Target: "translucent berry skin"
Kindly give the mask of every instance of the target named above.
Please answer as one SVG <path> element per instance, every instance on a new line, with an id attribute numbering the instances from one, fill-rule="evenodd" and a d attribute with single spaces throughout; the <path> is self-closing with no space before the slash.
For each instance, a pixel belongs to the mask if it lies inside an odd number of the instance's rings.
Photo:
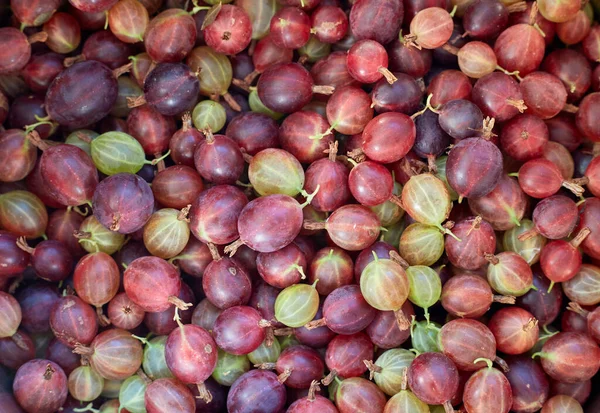
<path id="1" fill-rule="evenodd" d="M 303 216 L 301 207 L 295 199 L 286 195 L 268 195 L 256 199 L 248 203 L 241 212 L 238 221 L 238 232 L 243 243 L 257 252 L 274 252 L 290 244 L 299 233 L 303 222 Z"/>
<path id="2" fill-rule="evenodd" d="M 241 211 L 248 202 L 246 195 L 237 187 L 229 185 L 217 185 L 201 193 L 194 202 L 190 211 L 190 230 L 196 238 L 205 243 L 213 243 L 219 245 L 227 244 L 235 240 L 239 235 L 237 228 L 237 222 Z"/>
<path id="3" fill-rule="evenodd" d="M 50 326 L 55 336 L 64 344 L 72 348 L 78 343 L 83 344 L 90 344 L 98 332 L 98 325 L 96 319 L 96 314 L 92 308 L 77 296 L 65 296 L 56 302 L 51 311 L 50 318 Z"/>
<path id="4" fill-rule="evenodd" d="M 508 120 L 520 113 L 517 107 L 509 103 L 511 102 L 521 100 L 522 96 L 518 83 L 511 77 L 500 72 L 495 71 L 479 79 L 473 87 L 472 94 L 472 100 L 481 110 L 485 116 L 495 117 L 496 122 L 503 122 Z"/>
<path id="5" fill-rule="evenodd" d="M 600 349 L 596 343 L 588 336 L 580 333 L 570 332 L 561 332 L 547 340 L 543 346 L 540 356 L 543 369 L 553 379 L 569 383 L 581 382 L 590 379 L 597 373 L 600 366 Z"/>
<path id="6" fill-rule="evenodd" d="M 325 356 L 325 361 L 329 370 L 336 370 L 337 375 L 347 378 L 352 377 L 358 377 L 368 370 L 362 360 L 371 360 L 373 356 L 373 344 L 365 333 L 360 332 L 352 335 L 338 335 L 328 344 Z"/>
<path id="7" fill-rule="evenodd" d="M 0 181 L 5 182 L 15 182 L 27 177 L 34 167 L 37 157 L 37 148 L 28 141 L 24 132 L 19 129 L 11 129 L 0 133 L 0 144 L 4 150 L 0 154 Z"/>
<path id="8" fill-rule="evenodd" d="M 297 63 L 288 63 L 269 67 L 260 77 L 257 85 L 258 95 L 263 104 L 273 111 L 281 113 L 292 113 L 300 110 L 309 103 L 312 97 L 312 91 L 313 81 L 309 72 Z"/>
<path id="9" fill-rule="evenodd" d="M 287 413 L 305 413 L 309 412 L 332 413 L 338 413 L 339 411 L 331 401 L 327 398 L 318 394 L 317 394 L 314 399 L 310 399 L 307 397 L 299 399 L 292 403 L 288 408 Z"/>
<path id="10" fill-rule="evenodd" d="M 467 411 L 472 412 L 506 413 L 510 412 L 513 401 L 512 390 L 509 382 L 505 375 L 497 369 L 492 367 L 485 367 L 474 373 L 466 382 L 463 395 L 463 400 Z M 493 388 L 495 391 L 488 391 Z"/>
<path id="11" fill-rule="evenodd" d="M 326 111 L 328 121 L 331 125 L 335 125 L 335 130 L 346 135 L 352 135 L 361 133 L 369 122 L 373 117 L 373 110 L 371 107 L 372 101 L 368 94 L 361 89 L 355 86 L 347 86 L 337 89 L 327 102 Z"/>
<path id="12" fill-rule="evenodd" d="M 278 381 L 278 377 L 275 373 L 265 370 L 256 369 L 245 373 L 236 380 L 230 389 L 227 398 L 227 410 L 232 413 L 251 413 L 257 411 L 264 413 L 278 413 L 284 408 L 286 399 L 286 389 L 284 385 Z M 252 404 L 247 403 L 252 399 Z"/>
<path id="13" fill-rule="evenodd" d="M 327 220 L 327 229 L 329 235 L 336 245 L 349 251 L 359 251 L 369 246 L 376 240 L 379 235 L 380 229 L 379 219 L 371 210 L 366 207 L 358 205 L 345 205 L 333 212 Z"/>
<path id="14" fill-rule="evenodd" d="M 366 161 L 360 163 L 351 170 L 348 180 L 351 192 L 355 199 L 364 206 L 373 206 L 381 204 L 388 200 L 392 194 L 393 186 L 393 179 L 389 170 L 382 165 L 371 161 Z"/>
<path id="15" fill-rule="evenodd" d="M 38 359 L 34 359 L 21 366 L 17 372 L 13 384 L 13 391 L 16 399 L 21 407 L 23 407 L 27 412 L 46 413 L 52 413 L 58 410 L 66 401 L 68 394 L 67 378 L 62 368 L 57 364 L 48 360 Z"/>
<path id="16" fill-rule="evenodd" d="M 440 7 L 429 7 L 418 12 L 412 20 L 410 24 L 410 33 L 416 36 L 416 43 L 420 46 L 427 49 L 435 49 L 446 43 L 452 35 L 454 26 L 452 18 L 448 12 Z"/>
<path id="17" fill-rule="evenodd" d="M 142 228 L 151 216 L 154 206 L 154 197 L 150 186 L 139 176 L 126 173 L 119 173 L 103 180 L 97 187 L 92 200 L 94 214 L 100 223 L 107 228 L 113 227 L 115 231 L 124 234 L 132 233 Z"/>
<path id="18" fill-rule="evenodd" d="M 559 78 L 551 74 L 540 71 L 535 71 L 524 77 L 520 84 L 520 88 L 523 95 L 523 100 L 528 108 L 527 112 L 543 119 L 550 119 L 557 115 L 562 109 L 567 100 L 567 92 Z"/>
<path id="19" fill-rule="evenodd" d="M 448 258 L 452 264 L 460 268 L 470 270 L 475 270 L 482 267 L 487 262 L 484 256 L 494 252 L 496 247 L 496 237 L 492 226 L 487 222 L 482 220 L 480 224 L 476 224 L 476 218 L 472 217 L 460 221 L 453 227 L 452 231 L 461 241 L 447 235 L 445 241 L 445 247 Z"/>
<path id="20" fill-rule="evenodd" d="M 25 26 L 39 26 L 48 21 L 51 17 L 61 5 L 60 0 L 43 0 L 39 1 L 11 1 L 11 8 L 16 18 Z"/>
<path id="21" fill-rule="evenodd" d="M 177 297 L 181 286 L 181 279 L 175 267 L 163 259 L 156 257 L 142 257 L 133 261 L 126 269 L 123 278 L 123 284 L 128 297 L 145 311 L 152 312 L 158 312 L 166 310 L 172 305 L 169 301 L 169 297 Z"/>
<path id="22" fill-rule="evenodd" d="M 102 252 L 85 255 L 76 265 L 73 275 L 73 285 L 75 290 L 78 295 L 89 304 L 100 308 L 107 303 L 117 294 L 120 283 L 120 276 L 119 269 L 115 261 L 108 255 Z"/>
<path id="23" fill-rule="evenodd" d="M 144 38 L 144 43 L 147 52 L 153 62 L 179 62 L 185 58 L 190 52 L 194 46 L 197 32 L 195 22 L 192 16 L 186 11 L 181 9 L 174 8 L 165 10 L 151 20 L 145 33 Z"/>
<path id="24" fill-rule="evenodd" d="M 415 358 L 408 370 L 408 384 L 411 390 L 423 401 L 429 404 L 442 404 L 452 399 L 458 390 L 459 382 L 459 376 L 457 368 L 449 358 L 440 353 L 429 353 L 423 353 Z"/>
<path id="25" fill-rule="evenodd" d="M 202 280 L 203 289 L 208 300 L 219 309 L 224 309 L 235 306 L 247 304 L 251 296 L 252 288 L 251 280 L 246 271 L 236 260 L 228 257 L 222 257 L 221 259 L 211 262 L 206 268 L 203 275 Z"/>
<path id="26" fill-rule="evenodd" d="M 386 397 L 376 384 L 362 377 L 352 377 L 344 380 L 338 385 L 335 395 L 336 405 L 340 413 L 353 413 L 357 411 L 373 413 L 378 412 L 384 412 Z"/>
<path id="27" fill-rule="evenodd" d="M 205 43 L 217 52 L 229 55 L 234 55 L 245 49 L 251 41 L 252 29 L 252 24 L 248 15 L 243 8 L 233 5 L 225 4 L 222 7 L 215 20 L 203 30 Z"/>
<path id="28" fill-rule="evenodd" d="M 544 151 L 544 148 L 549 139 L 548 127 L 539 117 L 527 114 L 518 115 L 505 124 L 500 135 L 500 143 L 502 148 L 508 155 L 517 160 L 523 162 L 535 158 L 541 157 Z"/>
<path id="29" fill-rule="evenodd" d="M 220 313 L 216 320 L 212 333 L 219 348 L 231 354 L 240 355 L 248 354 L 257 349 L 266 337 L 265 329 L 259 326 L 261 319 L 261 315 L 256 309 L 246 306 L 235 306 L 227 309 Z M 237 340 L 241 334 L 245 338 L 243 341 Z"/>
<path id="30" fill-rule="evenodd" d="M 70 3 L 77 9 L 83 12 L 88 13 L 94 13 L 103 12 L 108 10 L 119 0 L 69 0 Z"/>
<path id="31" fill-rule="evenodd" d="M 366 0 L 358 0 L 353 4 L 349 18 L 351 31 L 357 40 L 366 39 L 370 39 L 375 40 L 383 45 L 389 43 L 397 37 L 404 15 L 404 9 L 403 2 L 399 0 L 378 0 L 374 1 Z M 376 20 L 378 24 L 373 24 Z"/>
<path id="32" fill-rule="evenodd" d="M 323 306 L 323 314 L 328 327 L 337 334 L 355 334 L 365 329 L 373 320 L 377 311 L 367 303 L 361 293 L 359 285 L 347 285 L 338 288 L 328 295 Z"/>
<path id="33" fill-rule="evenodd" d="M 40 161 L 40 166 L 42 177 L 55 199 L 62 204 L 68 206 L 78 206 L 91 200 L 98 184 L 99 180 L 98 172 L 90 156 L 81 149 L 73 145 L 68 144 L 51 146 L 45 151 Z"/>
<path id="34" fill-rule="evenodd" d="M 533 279 L 533 285 L 539 290 L 537 291 L 532 289 L 517 301 L 518 305 L 532 313 L 541 326 L 546 325 L 554 321 L 558 316 L 561 310 L 563 298 L 562 290 L 560 285 L 555 285 L 552 289 L 550 293 L 547 292 L 550 286 L 550 281 L 539 271 L 535 271 Z"/>
<path id="35" fill-rule="evenodd" d="M 2 52 L 1 56 L 0 75 L 16 73 L 23 69 L 30 59 L 31 55 L 31 47 L 26 36 L 22 32 L 15 28 L 11 27 L 0 28 L 0 44 Z"/>
<path id="36" fill-rule="evenodd" d="M 0 230 L 0 251 L 3 251 L 0 254 L 0 279 L 6 279 L 18 275 L 25 270 L 29 263 L 29 254 L 16 246 L 17 238 L 14 234 L 7 231 Z"/>
<path id="37" fill-rule="evenodd" d="M 232 139 L 224 135 L 214 135 L 213 139 L 197 146 L 194 155 L 194 162 L 196 169 L 203 178 L 215 184 L 221 185 L 226 184 L 234 184 L 243 172 L 244 167 L 243 156 L 237 143 Z"/>
<path id="38" fill-rule="evenodd" d="M 200 84 L 196 75 L 191 71 L 187 65 L 180 63 L 163 63 L 157 65 L 155 69 L 150 72 L 146 78 L 144 85 L 145 98 L 147 103 L 163 115 L 168 116 L 174 116 L 185 111 L 190 109 L 196 103 L 200 89 Z"/>
<path id="39" fill-rule="evenodd" d="M 148 413 L 161 413 L 167 411 L 175 413 L 185 413 L 195 411 L 196 406 L 196 402 L 193 394 L 187 386 L 175 379 L 169 378 L 160 378 L 148 385 L 145 395 L 145 408 Z"/>
<path id="40" fill-rule="evenodd" d="M 187 384 L 195 384 L 204 382 L 211 375 L 215 368 L 217 363 L 217 347 L 212 337 L 207 331 L 200 327 L 192 324 L 187 324 L 175 329 L 170 333 L 165 346 L 165 356 L 166 362 L 170 369 L 178 379 Z"/>
<path id="41" fill-rule="evenodd" d="M 469 318 L 478 318 L 486 314 L 490 308 L 493 301 L 493 297 L 492 290 L 486 280 L 477 275 L 460 274 L 450 278 L 443 286 L 441 301 L 442 305 L 446 311 L 455 316 Z M 465 295 L 471 298 L 467 300 L 462 299 Z"/>
<path id="42" fill-rule="evenodd" d="M 282 48 L 289 49 L 298 49 L 308 42 L 310 35 L 310 19 L 308 15 L 298 7 L 285 7 L 280 10 L 272 17 L 270 25 L 270 36 L 273 43 Z"/>
<path id="43" fill-rule="evenodd" d="M 317 351 L 309 347 L 302 345 L 293 345 L 282 351 L 277 361 L 276 372 L 281 374 L 291 370 L 291 375 L 285 380 L 285 386 L 296 389 L 304 389 L 311 384 L 312 380 L 318 380 L 322 378 L 324 373 L 324 364 L 320 355 Z"/>
<path id="44" fill-rule="evenodd" d="M 319 184 L 320 188 L 316 195 L 310 205 L 318 211 L 333 211 L 342 206 L 347 202 L 351 195 L 348 185 L 349 170 L 344 164 L 338 161 L 332 161 L 327 158 L 314 161 L 308 168 L 305 173 L 305 190 L 310 193 L 314 192 Z"/>
<path id="45" fill-rule="evenodd" d="M 563 195 L 554 195 L 540 201 L 534 209 L 532 218 L 537 232 L 549 239 L 559 239 L 564 238 L 571 234 L 578 220 L 578 210 L 574 201 Z"/>
<path id="46" fill-rule="evenodd" d="M 579 106 L 579 110 L 576 116 L 576 123 L 579 130 L 589 139 L 594 142 L 600 142 L 600 127 L 593 121 L 594 117 L 593 113 L 596 113 L 600 107 L 600 92 L 592 93 L 584 97 Z"/>
<path id="47" fill-rule="evenodd" d="M 342 39 L 347 34 L 348 26 L 348 19 L 343 10 L 339 7 L 329 5 L 325 5 L 317 8 L 311 15 L 311 27 L 316 31 L 315 35 L 321 42 L 328 43 L 336 43 Z M 334 23 L 333 28 L 331 23 Z"/>
<path id="48" fill-rule="evenodd" d="M 398 347 L 404 343 L 410 336 L 410 329 L 402 330 L 398 327 L 396 316 L 393 311 L 379 311 L 372 322 L 365 330 L 374 344 L 380 348 L 385 349 L 390 349 Z M 409 320 L 414 313 L 412 304 L 407 299 L 401 310 Z"/>
<path id="49" fill-rule="evenodd" d="M 492 143 L 482 138 L 468 138 L 462 140 L 453 147 L 449 155 L 446 170 L 448 182 L 453 189 L 462 197 L 472 198 L 476 198 L 484 196 L 491 192 L 501 178 L 503 170 L 502 155 L 499 149 Z"/>
<path id="50" fill-rule="evenodd" d="M 50 118 L 64 126 L 72 128 L 80 128 L 94 123 L 105 117 L 112 110 L 118 94 L 118 83 L 112 71 L 105 65 L 97 61 L 90 60 L 76 63 L 59 74 L 50 85 L 46 94 L 45 107 Z"/>
<path id="51" fill-rule="evenodd" d="M 488 323 L 488 326 L 496 339 L 496 346 L 498 350 L 506 354 L 510 354 L 515 355 L 522 354 L 532 349 L 538 340 L 539 336 L 539 328 L 535 319 L 531 313 L 519 307 L 504 307 L 494 314 Z"/>
<path id="52" fill-rule="evenodd" d="M 371 40 L 360 40 L 354 44 L 348 52 L 347 61 L 347 66 L 351 75 L 357 80 L 362 83 L 373 83 L 381 79 L 383 75 L 377 70 L 380 68 L 387 68 L 388 64 L 388 56 L 383 46 L 376 42 Z"/>
<path id="53" fill-rule="evenodd" d="M 439 346 L 443 353 L 455 363 L 455 365 L 463 371 L 475 371 L 484 367 L 486 362 L 481 361 L 474 363 L 475 360 L 481 358 L 495 358 L 496 348 L 496 341 L 494 336 L 490 330 L 486 325 L 478 321 L 466 318 L 453 320 L 445 324 L 440 331 L 438 337 Z"/>
<path id="54" fill-rule="evenodd" d="M 385 164 L 394 162 L 399 160 L 406 155 L 414 144 L 416 135 L 416 128 L 414 123 L 410 117 L 402 113 L 390 112 L 375 116 L 366 126 L 363 132 L 363 139 L 362 148 L 366 155 L 371 159 Z"/>
<path id="55" fill-rule="evenodd" d="M 519 71 L 520 75 L 524 76 L 536 70 L 540 65 L 544 57 L 545 47 L 545 40 L 536 28 L 528 24 L 516 24 L 505 29 L 500 35 L 495 42 L 494 51 L 498 58 L 498 64 L 502 67 L 509 71 Z M 527 55 L 526 59 L 521 57 Z"/>
<path id="56" fill-rule="evenodd" d="M 551 281 L 558 282 L 568 281 L 576 275 L 582 264 L 582 258 L 581 253 L 568 242 L 563 240 L 555 240 L 546 245 L 542 250 L 540 257 L 540 264 L 543 272 Z"/>

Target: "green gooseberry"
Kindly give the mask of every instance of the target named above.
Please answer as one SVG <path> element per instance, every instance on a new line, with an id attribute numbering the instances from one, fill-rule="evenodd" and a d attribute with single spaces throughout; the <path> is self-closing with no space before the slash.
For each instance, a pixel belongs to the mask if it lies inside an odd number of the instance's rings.
<path id="1" fill-rule="evenodd" d="M 315 287 L 318 280 L 311 285 L 305 284 L 297 284 L 287 287 L 278 294 L 274 305 L 275 317 L 278 321 L 289 327 L 296 328 L 303 326 L 314 319 L 319 307 L 319 296 Z"/>

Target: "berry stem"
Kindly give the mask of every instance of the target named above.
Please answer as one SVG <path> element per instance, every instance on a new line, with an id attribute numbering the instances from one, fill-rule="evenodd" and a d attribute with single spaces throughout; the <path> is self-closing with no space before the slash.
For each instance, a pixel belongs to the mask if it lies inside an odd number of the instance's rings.
<path id="1" fill-rule="evenodd" d="M 110 320 L 103 312 L 102 306 L 97 306 L 96 309 L 96 313 L 98 318 L 98 322 L 101 327 L 105 327 L 111 324 Z"/>
<path id="2" fill-rule="evenodd" d="M 116 79 L 117 78 L 124 74 L 129 72 L 131 69 L 133 65 L 133 63 L 131 62 L 118 68 L 113 70 L 113 75 Z"/>
<path id="3" fill-rule="evenodd" d="M 495 265 L 499 264 L 500 261 L 494 254 L 486 253 L 484 256 L 485 259 L 493 265 Z"/>
<path id="4" fill-rule="evenodd" d="M 442 49 L 454 55 L 457 55 L 460 50 L 461 49 L 449 43 L 445 43 L 445 44 L 441 46 L 441 50 Z"/>
<path id="5" fill-rule="evenodd" d="M 584 309 L 578 304 L 574 302 L 569 302 L 567 309 L 568 310 L 578 314 L 586 318 L 587 318 L 590 312 Z"/>
<path id="6" fill-rule="evenodd" d="M 314 401 L 316 397 L 316 392 L 320 391 L 319 381 L 315 380 L 314 379 L 311 383 L 308 394 L 307 399 L 310 401 Z"/>
<path id="7" fill-rule="evenodd" d="M 44 42 L 48 39 L 48 35 L 45 31 L 41 31 L 39 32 L 34 34 L 28 37 L 28 43 L 31 44 L 38 42 Z"/>
<path id="8" fill-rule="evenodd" d="M 30 247 L 27 243 L 26 238 L 23 236 L 22 236 L 17 239 L 16 244 L 20 249 L 32 255 L 35 250 L 35 248 Z"/>
<path id="9" fill-rule="evenodd" d="M 516 300 L 516 297 L 512 296 L 497 295 L 493 295 L 492 298 L 492 302 L 500 303 L 505 304 L 515 304 Z"/>
<path id="10" fill-rule="evenodd" d="M 576 106 L 572 104 L 567 103 L 563 106 L 562 110 L 563 112 L 572 113 L 574 114 L 578 112 L 579 108 Z"/>
<path id="11" fill-rule="evenodd" d="M 501 358 L 497 356 L 496 356 L 494 360 L 495 363 L 498 364 L 505 373 L 511 370 L 506 362 L 506 361 Z"/>
<path id="12" fill-rule="evenodd" d="M 566 180 L 562 182 L 562 186 L 568 189 L 574 194 L 579 197 L 581 197 L 585 191 L 585 189 L 581 186 L 586 184 L 585 178 L 586 180 L 585 176 L 584 178 L 578 178 L 574 179 Z"/>
<path id="13" fill-rule="evenodd" d="M 381 373 L 382 369 L 381 366 L 379 366 L 373 363 L 372 360 L 363 360 L 363 362 L 369 371 L 369 380 L 373 380 L 375 373 Z"/>
<path id="14" fill-rule="evenodd" d="M 227 92 L 222 95 L 225 101 L 233 110 L 237 112 L 241 112 L 242 108 L 241 107 L 229 92 Z"/>
<path id="15" fill-rule="evenodd" d="M 313 93 L 319 94 L 330 95 L 334 93 L 335 89 L 335 87 L 326 85 L 314 85 L 312 88 Z"/>
<path id="16" fill-rule="evenodd" d="M 487 364 L 488 368 L 492 368 L 493 366 L 493 361 L 487 358 L 476 358 L 473 363 L 476 364 L 477 364 L 480 362 L 484 362 Z"/>
<path id="17" fill-rule="evenodd" d="M 533 228 L 524 232 L 517 237 L 519 241 L 523 242 L 535 237 L 540 233 L 534 228 Z"/>
<path id="18" fill-rule="evenodd" d="M 322 327 L 327 325 L 325 320 L 324 318 L 320 318 L 322 319 L 314 320 L 304 325 L 305 328 L 309 330 L 312 330 L 317 328 Z"/>
<path id="19" fill-rule="evenodd" d="M 213 397 L 212 395 L 204 383 L 198 383 L 196 384 L 199 395 L 197 398 L 202 400 L 207 403 L 209 403 L 212 401 Z"/>
<path id="20" fill-rule="evenodd" d="M 328 159 L 331 161 L 335 163 L 338 150 L 338 141 L 336 140 L 337 141 L 329 142 L 329 148 L 325 150 L 324 149 L 324 153 L 328 154 Z"/>
<path id="21" fill-rule="evenodd" d="M 324 377 L 321 381 L 322 384 L 326 386 L 327 386 L 337 377 L 337 373 L 336 369 L 332 369 L 327 376 Z"/>
<path id="22" fill-rule="evenodd" d="M 228 254 L 230 257 L 234 255 L 239 247 L 240 247 L 245 244 L 244 243 L 241 239 L 238 238 L 237 240 L 230 244 L 225 247 L 224 250 L 225 254 Z"/>
<path id="23" fill-rule="evenodd" d="M 583 227 L 578 233 L 570 242 L 570 245 L 575 248 L 578 248 L 579 246 L 586 238 L 591 232 L 591 230 L 587 227 Z"/>
<path id="24" fill-rule="evenodd" d="M 133 108 L 141 106 L 142 106 L 147 103 L 146 102 L 144 95 L 139 95 L 141 96 L 133 97 L 127 97 L 126 99 L 128 108 Z"/>
<path id="25" fill-rule="evenodd" d="M 309 230 L 321 230 L 326 229 L 327 223 L 324 221 L 315 221 L 305 220 L 303 224 L 303 228 Z"/>
<path id="26" fill-rule="evenodd" d="M 402 309 L 398 309 L 400 310 L 395 310 L 394 313 L 398 327 L 401 331 L 404 331 L 408 329 L 411 325 L 411 324 L 407 318 L 406 315 Z"/>
<path id="27" fill-rule="evenodd" d="M 386 68 L 384 67 L 379 67 L 378 70 L 378 72 L 382 74 L 390 85 L 394 83 L 398 80 L 393 74 L 393 73 Z"/>
<path id="28" fill-rule="evenodd" d="M 79 408 L 75 408 L 74 407 L 73 412 L 79 413 L 88 412 L 96 413 L 100 413 L 100 410 L 96 409 L 93 408 L 93 403 L 89 403 L 89 404 L 83 407 Z"/>
<path id="29" fill-rule="evenodd" d="M 190 303 L 186 303 L 182 300 L 175 296 L 171 296 L 168 298 L 168 302 L 172 304 L 178 309 L 184 311 L 186 310 L 194 304 Z"/>

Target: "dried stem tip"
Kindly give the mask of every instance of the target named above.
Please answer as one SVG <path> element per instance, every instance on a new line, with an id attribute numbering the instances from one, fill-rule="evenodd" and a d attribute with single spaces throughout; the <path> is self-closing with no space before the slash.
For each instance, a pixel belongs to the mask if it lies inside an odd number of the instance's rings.
<path id="1" fill-rule="evenodd" d="M 22 236 L 17 239 L 16 244 L 20 249 L 30 254 L 32 254 L 35 250 L 34 248 L 30 247 L 27 243 L 26 238 Z"/>
<path id="2" fill-rule="evenodd" d="M 586 318 L 588 317 L 589 313 L 590 312 L 584 309 L 578 304 L 574 302 L 570 302 L 568 305 L 567 309 L 570 311 L 574 312 Z"/>
<path id="3" fill-rule="evenodd" d="M 171 296 L 168 298 L 168 302 L 174 305 L 178 309 L 182 311 L 186 310 L 194 304 L 190 303 L 186 303 L 182 300 L 175 296 Z"/>
<path id="4" fill-rule="evenodd" d="M 333 162 L 335 163 L 338 150 L 338 141 L 332 141 L 334 142 L 329 142 L 329 148 L 325 150 L 324 149 L 324 153 L 328 154 L 328 159 Z"/>
<path id="5" fill-rule="evenodd" d="M 306 329 L 311 330 L 321 327 L 326 326 L 326 320 L 323 318 L 320 319 L 311 321 L 304 326 Z"/>
<path id="6" fill-rule="evenodd" d="M 591 230 L 587 227 L 583 227 L 578 233 L 570 242 L 570 245 L 575 248 L 578 248 L 580 244 L 584 241 L 591 232 Z"/>
<path id="7" fill-rule="evenodd" d="M 493 265 L 496 265 L 501 261 L 493 254 L 486 253 L 483 257 Z"/>
<path id="8" fill-rule="evenodd" d="M 516 302 L 516 297 L 512 296 L 497 295 L 493 295 L 492 301 L 497 303 L 508 304 L 515 304 Z"/>
<path id="9" fill-rule="evenodd" d="M 370 380 L 373 380 L 375 372 L 376 373 L 381 373 L 382 369 L 381 367 L 375 364 L 370 360 L 363 360 L 363 362 L 369 371 L 370 372 L 369 377 Z"/>
<path id="10" fill-rule="evenodd" d="M 313 380 L 311 383 L 307 397 L 309 401 L 314 401 L 316 397 L 316 393 L 321 390 L 320 389 L 319 383 L 317 380 Z"/>
<path id="11" fill-rule="evenodd" d="M 52 366 L 51 364 L 47 364 L 46 369 L 44 373 L 43 377 L 45 380 L 49 380 L 51 379 L 53 374 L 55 371 Z"/>
<path id="12" fill-rule="evenodd" d="M 306 220 L 303 224 L 303 228 L 309 230 L 319 230 L 326 229 L 326 222 L 324 221 L 313 221 Z"/>
<path id="13" fill-rule="evenodd" d="M 394 312 L 396 319 L 397 324 L 399 329 L 402 331 L 408 330 L 410 328 L 411 324 L 407 317 L 405 313 L 401 309 L 394 311 Z"/>
<path id="14" fill-rule="evenodd" d="M 335 89 L 335 87 L 326 85 L 314 85 L 312 88 L 313 93 L 328 95 L 330 95 L 334 93 Z"/>

